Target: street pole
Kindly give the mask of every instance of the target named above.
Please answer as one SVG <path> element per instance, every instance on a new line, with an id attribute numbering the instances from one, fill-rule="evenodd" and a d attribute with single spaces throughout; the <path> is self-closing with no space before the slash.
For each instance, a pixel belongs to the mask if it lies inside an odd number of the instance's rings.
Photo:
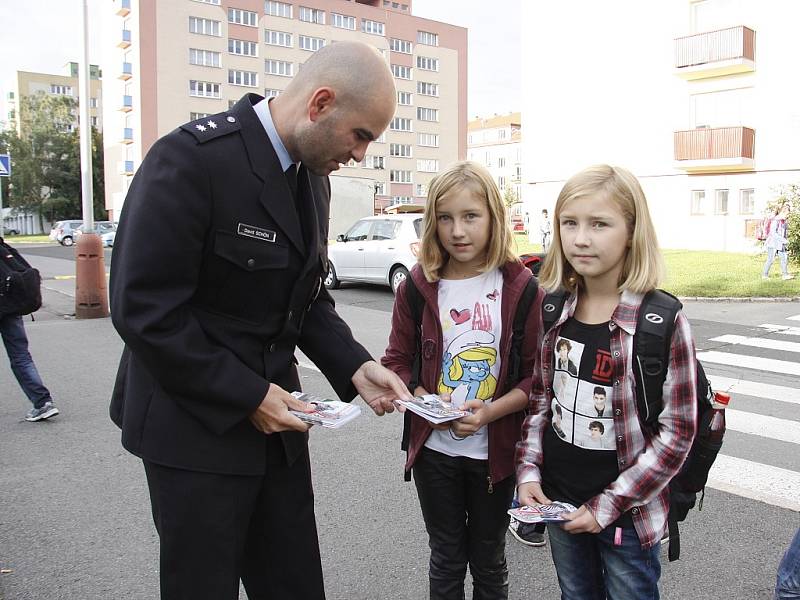
<path id="1" fill-rule="evenodd" d="M 3 202 L 3 198 L 2 183 L 0 180 L 0 237 L 4 237 L 4 221 Z"/>
<path id="2" fill-rule="evenodd" d="M 91 138 L 91 127 L 89 115 L 90 97 L 90 74 L 88 54 L 88 0 L 83 0 L 82 27 L 82 58 L 79 68 L 79 120 L 82 192 L 83 232 L 78 238 L 75 246 L 76 258 L 76 276 L 75 313 L 77 318 L 99 318 L 108 316 L 108 297 L 102 245 L 100 237 L 94 230 Z"/>

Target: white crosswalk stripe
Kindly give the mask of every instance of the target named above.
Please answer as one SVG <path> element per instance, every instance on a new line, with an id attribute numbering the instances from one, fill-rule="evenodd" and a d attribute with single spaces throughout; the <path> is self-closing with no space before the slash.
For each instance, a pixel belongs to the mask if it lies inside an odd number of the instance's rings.
<path id="1" fill-rule="evenodd" d="M 697 358 L 704 363 L 713 363 L 737 367 L 760 370 L 773 373 L 779 373 L 793 375 L 800 375 L 800 363 L 739 354 L 715 351 L 697 353 Z"/>

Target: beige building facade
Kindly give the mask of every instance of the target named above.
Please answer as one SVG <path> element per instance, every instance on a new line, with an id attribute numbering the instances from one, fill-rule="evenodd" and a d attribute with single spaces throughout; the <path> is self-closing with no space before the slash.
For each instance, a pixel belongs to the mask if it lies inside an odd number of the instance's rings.
<path id="1" fill-rule="evenodd" d="M 491 117 L 473 119 L 468 122 L 468 159 L 480 163 L 489 170 L 504 195 L 507 189 L 512 189 L 517 199 L 521 199 L 521 185 L 522 165 L 521 161 L 522 141 L 521 113 L 516 112 L 505 115 L 495 115 Z"/>
<path id="2" fill-rule="evenodd" d="M 117 47 L 108 60 L 106 87 L 106 204 L 116 219 L 134 172 L 155 140 L 187 121 L 224 111 L 248 92 L 274 97 L 280 94 L 305 60 L 319 48 L 336 41 L 359 40 L 379 48 L 392 69 L 399 94 L 395 119 L 381 138 L 371 144 L 363 163 L 346 165 L 334 175 L 374 180 L 376 212 L 394 203 L 411 203 L 426 196 L 428 183 L 447 163 L 466 157 L 466 132 L 467 36 L 466 29 L 413 16 L 411 1 L 394 2 L 383 0 L 303 0 L 299 2 L 259 0 L 115 0 L 104 17 L 105 47 Z"/>

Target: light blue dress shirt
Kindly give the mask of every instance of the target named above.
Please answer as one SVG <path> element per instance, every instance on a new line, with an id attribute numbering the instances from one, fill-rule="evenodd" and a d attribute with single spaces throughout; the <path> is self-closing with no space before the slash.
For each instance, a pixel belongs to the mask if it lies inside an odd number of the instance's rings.
<path id="1" fill-rule="evenodd" d="M 255 112 L 262 124 L 276 152 L 284 172 L 288 169 L 293 162 L 290 155 L 284 145 L 275 127 L 269 107 L 269 99 L 265 99 L 260 101 L 253 106 Z M 296 165 L 299 171 L 300 164 L 299 161 Z"/>

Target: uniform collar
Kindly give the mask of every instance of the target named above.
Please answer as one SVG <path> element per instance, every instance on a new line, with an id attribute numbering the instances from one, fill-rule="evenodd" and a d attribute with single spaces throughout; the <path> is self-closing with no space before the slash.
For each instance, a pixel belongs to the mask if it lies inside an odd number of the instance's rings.
<path id="1" fill-rule="evenodd" d="M 284 173 L 294 163 L 299 170 L 300 162 L 295 164 L 280 137 L 274 124 L 269 106 L 270 98 L 259 101 L 253 107 L 253 108 L 268 136 L 277 155 Z"/>
<path id="2" fill-rule="evenodd" d="M 631 292 L 626 290 L 622 292 L 620 300 L 611 317 L 610 321 L 630 335 L 635 334 L 637 316 L 639 307 L 643 298 L 643 294 Z M 573 316 L 576 308 L 579 291 L 570 295 L 565 303 L 561 316 L 557 321 L 555 325 L 560 325 Z"/>

